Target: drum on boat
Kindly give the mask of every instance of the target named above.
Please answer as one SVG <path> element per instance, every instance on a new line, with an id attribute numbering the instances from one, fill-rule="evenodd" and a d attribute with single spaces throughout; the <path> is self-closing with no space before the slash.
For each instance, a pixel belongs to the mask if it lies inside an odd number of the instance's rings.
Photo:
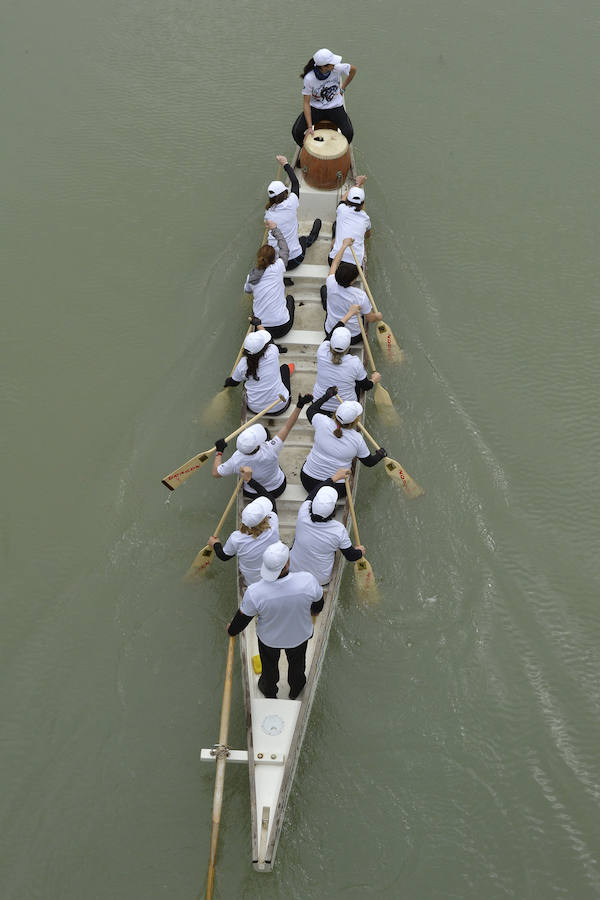
<path id="1" fill-rule="evenodd" d="M 306 183 L 315 189 L 330 190 L 342 185 L 351 166 L 351 156 L 350 149 L 347 139 L 340 133 L 331 122 L 328 126 L 322 120 L 313 135 L 309 135 L 306 139 L 300 155 L 300 161 Z"/>

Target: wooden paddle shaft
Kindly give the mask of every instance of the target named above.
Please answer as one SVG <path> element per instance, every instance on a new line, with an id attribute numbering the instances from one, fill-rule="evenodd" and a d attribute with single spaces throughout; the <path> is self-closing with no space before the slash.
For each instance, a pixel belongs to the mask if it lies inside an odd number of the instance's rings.
<path id="1" fill-rule="evenodd" d="M 225 749 L 227 745 L 231 702 L 231 695 L 235 637 L 230 637 L 229 641 L 219 734 L 219 751 L 216 762 L 215 786 L 213 800 L 212 825 L 206 898 L 211 900 L 213 895 L 217 846 L 223 795 L 223 791 L 226 763 L 226 754 Z"/>
<path id="2" fill-rule="evenodd" d="M 230 377 L 233 377 L 233 374 L 237 366 L 240 361 L 244 351 L 244 345 L 245 339 L 251 332 L 253 328 L 253 325 L 250 325 L 246 333 L 245 337 L 235 361 L 230 374 Z"/>
<path id="3" fill-rule="evenodd" d="M 272 408 L 280 402 L 285 402 L 286 398 L 279 394 L 277 399 L 259 413 L 254 416 L 243 425 L 241 426 L 225 438 L 226 442 L 228 442 L 239 435 L 243 431 L 267 413 Z M 209 452 L 214 452 L 215 450 L 214 445 Z"/>
<path id="4" fill-rule="evenodd" d="M 226 506 L 226 507 L 218 523 L 216 528 L 213 533 L 214 537 L 218 537 L 220 531 L 230 511 L 240 489 L 243 483 L 243 479 L 240 478 L 232 495 Z"/>
<path id="5" fill-rule="evenodd" d="M 351 492 L 350 482 L 347 476 L 345 479 L 347 496 L 351 515 L 355 539 L 356 545 L 360 544 L 360 539 L 359 535 L 357 522 L 354 505 Z"/>
<path id="6" fill-rule="evenodd" d="M 369 433 L 366 429 L 362 424 L 363 423 L 357 422 L 358 426 L 365 436 L 368 439 L 375 449 L 380 449 L 380 445 L 376 441 Z"/>
<path id="7" fill-rule="evenodd" d="M 361 315 L 359 314 L 355 314 L 359 324 L 365 350 L 368 358 L 369 364 L 371 367 L 372 371 L 376 371 L 376 368 L 372 354 L 364 327 Z"/>
<path id="8" fill-rule="evenodd" d="M 376 305 L 369 287 L 365 276 L 361 266 L 359 263 L 355 253 L 354 249 L 351 245 L 350 248 L 353 256 L 360 276 L 367 294 L 371 303 L 374 312 L 377 313 L 378 311 Z"/>

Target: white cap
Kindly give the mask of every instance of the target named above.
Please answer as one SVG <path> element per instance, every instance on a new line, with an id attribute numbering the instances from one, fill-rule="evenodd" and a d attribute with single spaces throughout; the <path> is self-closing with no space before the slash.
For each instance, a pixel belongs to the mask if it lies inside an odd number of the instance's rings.
<path id="1" fill-rule="evenodd" d="M 289 548 L 282 541 L 277 541 L 267 547 L 263 555 L 263 560 L 260 572 L 261 578 L 271 582 L 277 579 L 289 558 Z"/>
<path id="2" fill-rule="evenodd" d="M 267 434 L 265 428 L 259 424 L 255 424 L 246 429 L 238 435 L 236 443 L 237 449 L 242 453 L 248 454 L 253 452 L 261 444 L 267 439 Z"/>
<path id="3" fill-rule="evenodd" d="M 327 48 L 322 48 L 313 55 L 313 59 L 316 65 L 321 66 L 332 64 L 336 64 L 341 63 L 342 57 L 334 54 Z"/>
<path id="4" fill-rule="evenodd" d="M 330 338 L 330 345 L 332 349 L 339 352 L 347 350 L 349 348 L 351 341 L 351 331 L 347 328 L 342 326 L 334 329 Z"/>
<path id="5" fill-rule="evenodd" d="M 348 424 L 355 421 L 362 413 L 363 409 L 362 405 L 356 401 L 343 401 L 335 411 L 335 417 L 341 424 Z"/>
<path id="6" fill-rule="evenodd" d="M 351 202 L 356 203 L 362 203 L 365 198 L 365 194 L 363 189 L 355 186 L 350 189 L 348 193 L 347 199 Z"/>
<path id="7" fill-rule="evenodd" d="M 277 180 L 271 182 L 268 186 L 267 190 L 268 196 L 272 198 L 278 196 L 287 189 L 286 185 L 281 181 Z"/>
<path id="8" fill-rule="evenodd" d="M 265 330 L 257 330 L 257 331 L 249 333 L 244 340 L 244 348 L 251 354 L 259 353 L 271 339 L 271 334 Z"/>
<path id="9" fill-rule="evenodd" d="M 338 493 L 332 486 L 323 486 L 316 494 L 312 501 L 312 513 L 325 518 L 331 514 L 335 508 L 336 503 L 338 499 Z"/>
<path id="10" fill-rule="evenodd" d="M 247 505 L 243 510 L 241 515 L 242 523 L 248 527 L 252 527 L 257 525 L 264 520 L 268 513 L 272 511 L 273 505 L 269 498 L 262 496 Z"/>

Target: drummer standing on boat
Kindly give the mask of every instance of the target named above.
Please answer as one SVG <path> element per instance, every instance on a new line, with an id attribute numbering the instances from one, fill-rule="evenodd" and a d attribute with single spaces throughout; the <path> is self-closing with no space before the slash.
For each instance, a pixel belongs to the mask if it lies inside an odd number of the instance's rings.
<path id="1" fill-rule="evenodd" d="M 334 123 L 350 144 L 353 138 L 353 127 L 343 105 L 344 92 L 358 71 L 354 65 L 341 62 L 342 57 L 334 54 L 328 49 L 324 48 L 317 51 L 308 62 L 300 76 L 303 80 L 303 111 L 297 119 L 292 128 L 292 135 L 296 144 L 302 148 L 306 133 L 314 134 L 314 125 L 325 118 Z"/>
<path id="2" fill-rule="evenodd" d="M 258 686 L 265 697 L 276 698 L 278 692 L 280 650 L 285 650 L 288 664 L 289 699 L 296 699 L 306 683 L 305 666 L 307 644 L 313 633 L 312 615 L 320 613 L 323 608 L 323 591 L 316 578 L 308 572 L 289 572 L 289 548 L 282 541 L 271 544 L 264 552 L 261 570 L 261 580 L 249 586 L 245 592 L 238 610 L 226 630 L 232 637 L 238 634 L 257 616 L 256 628 L 262 671 Z"/>

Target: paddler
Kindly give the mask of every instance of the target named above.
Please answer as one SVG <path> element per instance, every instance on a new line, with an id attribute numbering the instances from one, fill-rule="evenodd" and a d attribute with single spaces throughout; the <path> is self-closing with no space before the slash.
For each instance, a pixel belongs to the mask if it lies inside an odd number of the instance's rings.
<path id="1" fill-rule="evenodd" d="M 246 403 L 250 412 L 257 413 L 269 405 L 273 398 L 281 395 L 287 398 L 269 411 L 269 415 L 276 415 L 286 410 L 290 403 L 290 375 L 294 368 L 294 363 L 279 365 L 280 350 L 273 342 L 270 332 L 260 325 L 257 330 L 248 334 L 245 339 L 243 355 L 231 376 L 226 379 L 224 387 L 234 387 L 245 381 Z"/>
<path id="2" fill-rule="evenodd" d="M 364 466 L 372 467 L 381 461 L 386 455 L 385 449 L 381 447 L 371 455 L 361 433 L 356 430 L 357 424 L 363 411 L 362 405 L 357 401 L 344 401 L 337 407 L 332 418 L 320 412 L 322 406 L 337 394 L 337 386 L 330 386 L 323 395 L 307 408 L 307 417 L 315 429 L 314 443 L 300 473 L 302 484 L 308 492 L 326 479 L 331 477 L 339 468 L 349 469 L 356 456 Z M 347 495 L 344 482 L 335 483 L 335 489 L 340 497 Z"/>
<path id="3" fill-rule="evenodd" d="M 289 572 L 289 548 L 279 540 L 272 544 L 264 551 L 260 574 L 260 580 L 248 586 L 243 596 L 239 609 L 227 627 L 228 634 L 235 637 L 257 616 L 256 630 L 262 670 L 258 683 L 259 690 L 268 698 L 276 698 L 278 691 L 280 653 L 283 649 L 287 655 L 288 669 L 289 699 L 296 699 L 306 684 L 305 663 L 307 644 L 313 633 L 312 615 L 320 613 L 324 605 L 322 588 L 315 577 L 308 572 Z"/>
<path id="4" fill-rule="evenodd" d="M 317 373 L 312 395 L 319 397 L 323 395 L 327 386 L 335 382 L 338 388 L 338 393 L 342 400 L 357 400 L 361 391 L 370 391 L 381 378 L 380 372 L 373 372 L 369 378 L 361 359 L 357 356 L 348 352 L 351 344 L 351 333 L 347 326 L 334 328 L 329 340 L 323 341 L 317 349 Z M 322 404 L 321 412 L 333 413 L 339 404 L 335 397 Z"/>
<path id="5" fill-rule="evenodd" d="M 363 556 L 365 549 L 363 545 L 353 546 L 347 530 L 342 523 L 334 518 L 338 495 L 335 485 L 351 475 L 351 470 L 341 468 L 332 477 L 316 485 L 301 505 L 298 514 L 294 540 L 290 553 L 290 572 L 307 571 L 313 574 L 321 585 L 327 584 L 330 580 L 335 558 L 335 553 L 338 548 L 348 561 L 355 562 Z"/>
<path id="6" fill-rule="evenodd" d="M 369 299 L 363 288 L 351 286 L 358 276 L 358 269 L 354 263 L 342 263 L 342 257 L 345 252 L 354 242 L 354 238 L 348 237 L 343 240 L 332 262 L 325 285 L 321 287 L 321 296 L 322 304 L 328 313 L 325 322 L 325 331 L 328 337 L 337 326 L 344 324 L 350 331 L 352 344 L 359 343 L 362 339 L 359 323 L 356 318 L 356 314 L 362 315 L 364 322 L 380 321 L 383 317 L 381 312 L 374 313 Z"/>
<path id="7" fill-rule="evenodd" d="M 238 435 L 236 442 L 237 449 L 229 459 L 222 462 L 223 452 L 228 443 L 221 437 L 215 442 L 216 452 L 211 473 L 217 478 L 239 473 L 243 466 L 251 467 L 254 477 L 266 490 L 271 498 L 277 498 L 284 492 L 286 485 L 286 477 L 278 462 L 283 444 L 297 420 L 303 407 L 313 399 L 311 394 L 298 395 L 297 404 L 286 422 L 275 437 L 270 440 L 265 427 L 257 423 L 247 428 Z M 243 495 L 254 499 L 257 493 L 250 485 L 244 484 Z"/>
<path id="8" fill-rule="evenodd" d="M 299 202 L 299 181 L 285 156 L 277 155 L 276 160 L 284 169 L 290 180 L 290 191 L 282 181 L 278 180 L 271 182 L 267 187 L 268 200 L 264 217 L 266 223 L 270 221 L 276 222 L 285 239 L 288 246 L 289 256 L 286 267 L 288 272 L 295 269 L 303 262 L 306 251 L 317 239 L 321 228 L 321 219 L 317 218 L 313 222 L 311 230 L 308 236 L 299 236 L 297 213 Z M 268 237 L 268 243 L 277 249 L 277 240 L 271 232 Z"/>
<path id="9" fill-rule="evenodd" d="M 215 554 L 221 561 L 228 561 L 237 556 L 240 571 L 247 585 L 252 584 L 259 580 L 263 554 L 267 546 L 279 541 L 279 528 L 278 517 L 273 508 L 273 502 L 266 496 L 260 496 L 244 507 L 241 514 L 242 524 L 240 529 L 232 532 L 223 546 L 218 538 L 211 536 L 208 541 L 208 545 L 214 548 Z"/>
<path id="10" fill-rule="evenodd" d="M 258 249 L 256 265 L 247 276 L 244 286 L 244 292 L 253 294 L 253 314 L 265 327 L 274 339 L 284 335 L 293 327 L 295 311 L 294 299 L 292 295 L 285 295 L 284 277 L 289 256 L 288 245 L 281 231 L 274 220 L 269 219 L 266 224 L 277 244 L 278 256 L 274 247 L 269 244 L 264 244 Z"/>

